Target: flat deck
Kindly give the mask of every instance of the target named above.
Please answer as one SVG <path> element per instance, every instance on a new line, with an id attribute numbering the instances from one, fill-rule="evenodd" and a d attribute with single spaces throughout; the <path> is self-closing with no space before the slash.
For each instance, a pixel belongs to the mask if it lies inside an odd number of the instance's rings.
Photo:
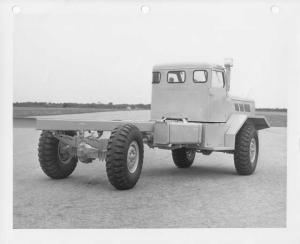
<path id="1" fill-rule="evenodd" d="M 102 120 L 104 121 L 94 120 L 74 120 L 68 119 L 70 120 L 50 119 L 37 119 L 36 124 L 36 129 L 41 130 L 65 130 L 63 131 L 72 130 L 95 130 L 110 131 L 117 127 L 117 126 L 129 123 L 133 124 L 138 127 L 139 130 L 143 132 L 149 132 L 153 131 L 154 121 L 144 121 L 122 120 L 114 120 L 108 121 Z"/>
<path id="2" fill-rule="evenodd" d="M 150 121 L 150 110 L 138 110 L 136 111 L 119 111 L 106 113 L 106 112 L 97 113 L 77 114 L 60 115 L 52 116 L 36 116 L 36 129 L 41 130 L 99 130 L 110 131 L 122 124 L 131 123 L 137 126 L 139 130 L 145 132 L 149 131 L 153 131 L 154 121 Z"/>

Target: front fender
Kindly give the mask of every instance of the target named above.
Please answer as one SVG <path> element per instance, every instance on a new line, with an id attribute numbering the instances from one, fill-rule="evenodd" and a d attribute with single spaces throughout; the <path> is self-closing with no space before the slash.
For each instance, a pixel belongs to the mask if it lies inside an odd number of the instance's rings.
<path id="1" fill-rule="evenodd" d="M 235 139 L 237 134 L 244 124 L 249 122 L 253 123 L 257 131 L 263 129 L 271 127 L 265 116 L 256 116 L 244 114 L 232 114 L 226 124 L 228 128 L 225 134 L 225 145 L 226 147 L 235 148 Z"/>

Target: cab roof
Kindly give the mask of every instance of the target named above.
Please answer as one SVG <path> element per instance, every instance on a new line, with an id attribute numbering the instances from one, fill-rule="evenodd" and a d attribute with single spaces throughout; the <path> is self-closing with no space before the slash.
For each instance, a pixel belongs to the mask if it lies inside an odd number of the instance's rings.
<path id="1" fill-rule="evenodd" d="M 219 69 L 224 69 L 224 67 L 220 65 L 208 63 L 166 63 L 168 64 L 163 64 L 155 65 L 153 68 L 153 70 L 166 70 L 183 69 L 197 69 L 201 68 L 208 69 L 206 68 L 214 69 L 212 68 Z"/>

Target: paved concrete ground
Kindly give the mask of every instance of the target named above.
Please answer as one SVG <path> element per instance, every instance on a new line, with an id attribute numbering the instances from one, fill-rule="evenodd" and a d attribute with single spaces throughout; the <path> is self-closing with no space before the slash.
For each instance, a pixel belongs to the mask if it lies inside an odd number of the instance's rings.
<path id="1" fill-rule="evenodd" d="M 106 176 L 104 162 L 95 161 L 92 165 L 78 164 L 77 169 L 69 178 L 61 180 L 50 180 L 40 169 L 37 157 L 37 147 L 39 132 L 31 128 L 14 128 L 14 228 L 162 228 L 185 227 L 285 227 L 286 223 L 286 128 L 274 127 L 260 132 L 260 155 L 257 169 L 255 174 L 251 176 L 240 176 L 235 173 L 233 162 L 233 156 L 221 153 L 214 153 L 209 156 L 198 154 L 192 167 L 188 169 L 177 169 L 173 164 L 170 152 L 163 150 L 153 150 L 145 147 L 144 165 L 141 177 L 135 188 L 128 191 L 117 191 L 109 183 Z"/>

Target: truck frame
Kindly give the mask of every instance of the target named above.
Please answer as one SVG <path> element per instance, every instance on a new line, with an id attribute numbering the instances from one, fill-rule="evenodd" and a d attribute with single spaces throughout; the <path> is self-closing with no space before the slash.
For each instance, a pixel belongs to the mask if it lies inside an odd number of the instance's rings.
<path id="1" fill-rule="evenodd" d="M 257 164 L 259 148 L 258 130 L 271 127 L 264 116 L 256 116 L 254 101 L 229 96 L 232 59 L 227 59 L 224 66 L 204 63 L 188 64 L 167 64 L 154 66 L 153 70 L 151 112 L 151 120 L 145 121 L 112 120 L 110 121 L 37 118 L 36 128 L 42 131 L 39 141 L 38 153 L 40 165 L 45 174 L 54 179 L 67 178 L 74 170 L 78 161 L 85 163 L 91 163 L 94 159 L 105 160 L 108 179 L 115 188 L 121 190 L 130 189 L 135 186 L 140 176 L 143 164 L 144 144 L 152 148 L 157 148 L 171 150 L 174 163 L 178 168 L 187 168 L 191 166 L 197 153 L 208 155 L 214 152 L 221 152 L 234 154 L 234 163 L 237 173 L 241 175 L 249 175 L 254 172 Z M 104 136 L 104 132 L 110 132 L 108 137 Z"/>

